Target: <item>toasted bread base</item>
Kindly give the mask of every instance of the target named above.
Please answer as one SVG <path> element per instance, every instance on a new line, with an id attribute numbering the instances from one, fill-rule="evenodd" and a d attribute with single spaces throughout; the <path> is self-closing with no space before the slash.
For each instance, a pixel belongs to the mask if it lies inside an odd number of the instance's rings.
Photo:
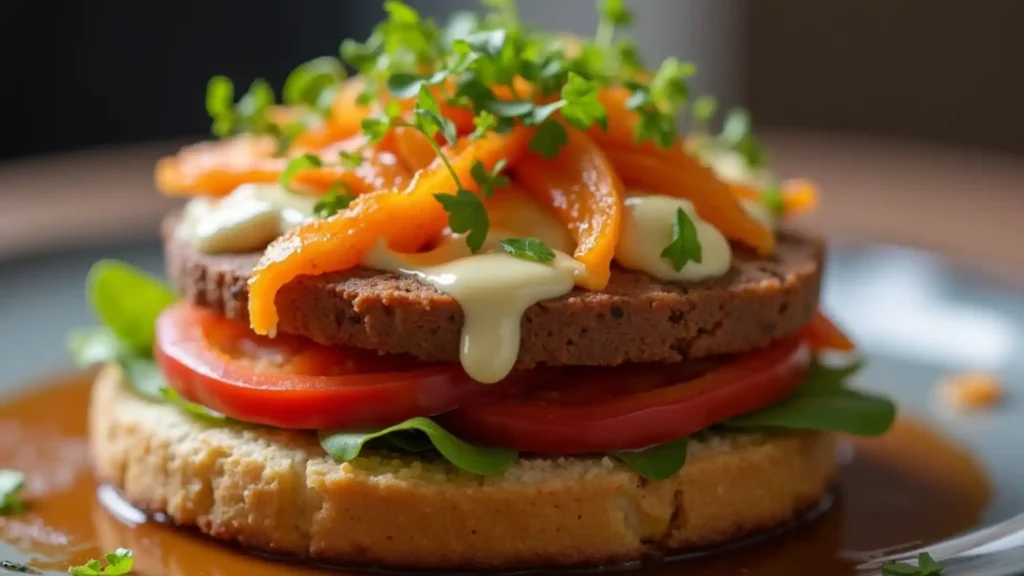
<path id="1" fill-rule="evenodd" d="M 142 399 L 129 389 L 117 368 L 105 367 L 94 384 L 90 412 L 90 448 L 98 480 L 114 485 L 131 504 L 151 513 L 161 512 L 178 525 L 193 526 L 213 537 L 258 550 L 344 564 L 426 568 L 517 568 L 560 565 L 597 565 L 712 546 L 776 526 L 818 503 L 836 477 L 835 436 L 827 433 L 745 434 L 707 435 L 690 443 L 688 461 L 682 471 L 667 481 L 650 483 L 609 457 L 524 458 L 500 476 L 480 477 L 459 471 L 444 461 L 380 452 L 346 463 L 335 462 L 321 450 L 314 433 L 235 425 L 217 427 L 199 422 L 173 407 Z"/>

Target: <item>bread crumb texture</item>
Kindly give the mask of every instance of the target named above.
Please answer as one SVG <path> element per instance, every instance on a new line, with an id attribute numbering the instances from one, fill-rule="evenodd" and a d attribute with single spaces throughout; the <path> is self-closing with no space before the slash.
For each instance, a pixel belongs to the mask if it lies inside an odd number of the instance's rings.
<path id="1" fill-rule="evenodd" d="M 540 566 L 601 564 L 714 545 L 783 523 L 819 502 L 836 475 L 835 438 L 827 433 L 750 434 L 706 435 L 690 443 L 689 460 L 681 472 L 665 482 L 648 482 L 609 457 L 524 458 L 501 475 L 485 478 L 462 472 L 443 460 L 374 451 L 349 463 L 337 463 L 323 452 L 314 433 L 240 425 L 212 426 L 193 419 L 174 408 L 144 400 L 128 389 L 116 367 L 106 367 L 94 383 L 90 411 L 90 451 L 99 480 L 114 485 L 130 503 L 148 512 L 162 512 L 177 525 L 194 526 L 209 536 L 259 550 L 352 565 L 436 568 L 516 568 Z"/>

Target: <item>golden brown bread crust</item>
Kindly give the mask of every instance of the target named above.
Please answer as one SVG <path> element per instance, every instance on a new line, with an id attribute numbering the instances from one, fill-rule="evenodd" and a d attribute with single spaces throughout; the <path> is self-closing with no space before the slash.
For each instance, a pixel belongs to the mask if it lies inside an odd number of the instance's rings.
<path id="1" fill-rule="evenodd" d="M 732 269 L 722 278 L 690 285 L 664 283 L 641 273 L 614 268 L 607 288 L 600 293 L 576 289 L 568 295 L 534 304 L 523 315 L 518 368 L 529 368 L 539 364 L 566 365 L 616 365 L 627 362 L 677 362 L 686 359 L 749 351 L 796 333 L 809 322 L 817 306 L 825 249 L 823 239 L 802 233 L 779 232 L 777 256 L 766 259 L 736 249 Z M 362 269 L 299 278 L 287 285 L 277 297 L 281 331 L 303 335 L 323 344 L 355 346 L 387 353 L 406 353 L 429 361 L 458 362 L 463 313 L 457 301 L 415 278 Z M 179 215 L 173 213 L 164 223 L 163 237 L 167 275 L 183 299 L 212 309 L 229 318 L 247 321 L 247 281 L 261 253 L 209 255 L 197 252 L 175 233 Z"/>
<path id="2" fill-rule="evenodd" d="M 149 512 L 161 512 L 178 525 L 195 526 L 208 535 L 259 550 L 347 564 L 433 568 L 516 568 L 551 565 L 597 564 L 637 559 L 648 555 L 706 547 L 777 525 L 818 503 L 836 475 L 835 437 L 826 433 L 712 435 L 690 444 L 689 460 L 681 472 L 665 482 L 648 482 L 609 458 L 525 458 L 501 476 L 485 478 L 465 474 L 442 462 L 380 452 L 343 465 L 324 455 L 314 434 L 244 426 L 209 427 L 170 407 L 142 399 L 126 388 L 117 369 L 107 366 L 94 384 L 90 414 L 90 449 L 98 478 L 118 488 L 129 502 Z"/>

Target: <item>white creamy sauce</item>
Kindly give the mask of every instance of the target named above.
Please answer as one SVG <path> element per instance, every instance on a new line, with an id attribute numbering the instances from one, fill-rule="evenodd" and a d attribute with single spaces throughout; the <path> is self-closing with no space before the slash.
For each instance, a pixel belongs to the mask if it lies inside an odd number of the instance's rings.
<path id="1" fill-rule="evenodd" d="M 714 226 L 700 219 L 691 202 L 683 199 L 659 195 L 646 195 L 631 193 L 626 199 L 619 242 L 616 249 L 616 261 L 625 268 L 644 272 L 664 281 L 697 281 L 720 276 L 726 273 L 731 265 L 731 249 L 727 240 Z M 663 249 L 671 243 L 676 212 L 679 207 L 683 209 L 695 226 L 702 253 L 701 262 L 690 261 L 677 272 L 669 260 L 661 256 Z"/>
<path id="2" fill-rule="evenodd" d="M 199 251 L 210 254 L 255 251 L 266 247 L 270 242 L 290 229 L 311 219 L 316 198 L 290 193 L 278 184 L 243 184 L 223 198 L 194 198 L 187 204 L 179 233 Z"/>
<path id="3" fill-rule="evenodd" d="M 770 208 L 762 202 L 749 199 L 741 199 L 742 206 L 747 213 L 751 217 L 767 229 L 774 231 L 777 225 L 777 218 Z"/>
<path id="4" fill-rule="evenodd" d="M 711 148 L 700 152 L 700 156 L 712 169 L 719 178 L 728 183 L 748 186 L 759 189 L 771 185 L 771 174 L 764 169 L 752 168 L 748 165 L 746 158 L 741 154 L 733 150 Z"/>
<path id="5" fill-rule="evenodd" d="M 435 249 L 425 253 L 407 254 L 396 253 L 380 243 L 363 261 L 363 266 L 415 276 L 454 298 L 459 303 L 464 315 L 460 346 L 460 361 L 469 376 L 482 383 L 495 383 L 509 374 L 517 360 L 520 344 L 522 316 L 525 310 L 537 302 L 566 294 L 573 289 L 575 273 L 583 266 L 567 254 L 556 250 L 554 260 L 548 263 L 539 263 L 514 257 L 498 250 L 499 239 L 521 235 L 493 228 L 482 253 L 472 255 L 460 235 L 447 235 Z"/>

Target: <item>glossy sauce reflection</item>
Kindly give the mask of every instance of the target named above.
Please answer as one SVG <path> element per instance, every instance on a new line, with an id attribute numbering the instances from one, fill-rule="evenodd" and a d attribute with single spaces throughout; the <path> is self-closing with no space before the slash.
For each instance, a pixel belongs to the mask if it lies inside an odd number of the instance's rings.
<path id="1" fill-rule="evenodd" d="M 97 488 L 89 473 L 84 435 L 88 380 L 80 377 L 39 385 L 34 391 L 0 407 L 0 466 L 23 470 L 30 477 L 25 496 L 32 507 L 23 515 L 0 517 L 0 560 L 29 563 L 51 574 L 66 574 L 66 568 L 120 547 L 132 548 L 136 556 L 135 574 L 150 576 L 256 576 L 344 574 L 266 560 L 222 545 L 194 533 L 147 521 L 131 508 L 109 510 L 97 497 Z M 985 476 L 971 456 L 921 426 L 904 419 L 883 439 L 854 441 L 852 459 L 843 471 L 838 498 L 830 511 L 817 520 L 752 545 L 685 562 L 647 567 L 630 574 L 670 575 L 677 574 L 768 576 L 799 574 L 852 574 L 852 566 L 882 551 L 907 548 L 940 540 L 968 529 L 979 522 L 990 495 Z"/>

